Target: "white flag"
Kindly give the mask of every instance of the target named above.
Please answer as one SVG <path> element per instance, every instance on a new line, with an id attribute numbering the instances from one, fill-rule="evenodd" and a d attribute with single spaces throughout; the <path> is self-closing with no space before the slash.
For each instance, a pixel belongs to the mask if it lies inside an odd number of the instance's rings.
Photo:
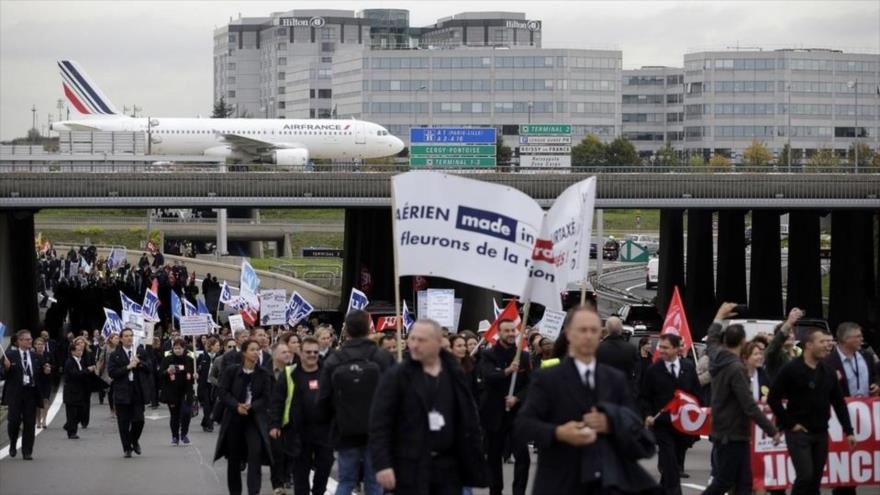
<path id="1" fill-rule="evenodd" d="M 252 308 L 259 310 L 260 306 L 258 292 L 260 284 L 260 280 L 252 266 L 247 260 L 243 260 L 241 268 L 241 277 L 240 282 L 239 297 L 244 301 Z"/>

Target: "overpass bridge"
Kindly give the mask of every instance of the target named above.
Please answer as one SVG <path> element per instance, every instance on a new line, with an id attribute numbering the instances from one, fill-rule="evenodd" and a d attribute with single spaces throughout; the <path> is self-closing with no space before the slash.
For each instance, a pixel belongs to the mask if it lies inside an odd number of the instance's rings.
<path id="1" fill-rule="evenodd" d="M 792 172 L 741 168 L 719 173 L 697 168 L 617 168 L 550 170 L 498 169 L 487 171 L 454 171 L 471 177 L 520 189 L 546 207 L 569 185 L 592 175 L 597 176 L 597 208 L 660 209 L 660 280 L 657 299 L 663 312 L 675 286 L 681 288 L 692 330 L 698 338 L 710 322 L 718 301 L 748 303 L 751 317 L 781 319 L 788 307 L 799 306 L 812 315 L 823 315 L 819 218 L 831 214 L 833 239 L 828 319 L 834 324 L 848 320 L 862 322 L 870 339 L 880 325 L 880 286 L 876 260 L 880 259 L 877 222 L 880 209 L 880 169 L 810 171 L 800 170 Z M 390 177 L 401 170 L 390 167 L 364 166 L 358 171 L 323 165 L 320 171 L 281 171 L 219 172 L 208 167 L 195 172 L 38 173 L 22 172 L 0 173 L 0 295 L 30 276 L 27 268 L 33 261 L 33 211 L 42 208 L 167 208 L 172 207 L 245 208 L 345 208 L 345 253 L 341 301 L 365 268 L 373 275 L 373 300 L 393 301 L 390 214 Z M 462 321 L 472 323 L 484 318 L 494 293 L 439 280 L 436 285 L 452 287 L 473 306 L 463 308 Z M 786 292 L 782 290 L 780 225 L 779 216 L 789 212 L 789 273 Z M 751 245 L 745 246 L 746 214 L 750 215 Z M 411 281 L 407 276 L 402 281 L 402 294 L 411 294 Z M 746 271 L 746 249 L 751 249 L 751 263 Z M 717 217 L 717 250 L 712 238 Z M 685 241 L 689 258 L 684 264 Z"/>

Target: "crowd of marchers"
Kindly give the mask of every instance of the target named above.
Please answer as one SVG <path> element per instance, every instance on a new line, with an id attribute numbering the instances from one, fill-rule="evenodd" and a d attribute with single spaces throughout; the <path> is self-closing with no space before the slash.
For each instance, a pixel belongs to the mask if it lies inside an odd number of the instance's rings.
<path id="1" fill-rule="evenodd" d="M 225 457 L 229 494 L 260 493 L 263 468 L 268 467 L 273 493 L 324 494 L 332 466 L 337 463 L 337 493 L 466 494 L 480 486 L 500 495 L 505 485 L 503 464 L 513 462 L 512 494 L 526 493 L 533 455 L 538 461 L 532 486 L 534 494 L 680 494 L 687 452 L 699 438 L 679 432 L 664 409 L 678 390 L 701 398 L 712 410 L 712 471 L 706 494 L 752 491 L 749 438 L 755 423 L 777 442 L 784 436 L 796 472 L 792 494 L 818 494 L 828 448 L 828 424 L 832 408 L 852 446 L 856 444 L 844 397 L 879 395 L 877 357 L 863 350 L 862 328 L 852 323 L 842 323 L 833 337 L 817 327 L 805 330 L 797 341 L 793 330 L 802 313 L 795 308 L 773 334 L 748 339 L 742 326 L 722 324 L 734 314 L 735 304 L 722 304 L 708 332 L 706 355 L 694 362 L 676 334 L 661 335 L 654 349 L 647 340 L 630 344 L 618 317 L 602 321 L 591 305 L 571 309 L 555 342 L 528 328 L 522 335 L 511 319 L 497 323 L 497 340 L 490 345 L 482 332 L 450 332 L 432 320 L 417 320 L 401 343 L 394 332 L 376 333 L 368 313 L 356 310 L 347 314 L 341 331 L 313 320 L 291 329 L 257 327 L 233 333 L 225 327 L 213 335 L 192 339 L 158 329 L 153 341 L 137 343 L 131 328 L 105 338 L 98 334 L 69 335 L 57 341 L 44 331 L 34 338 L 28 329 L 16 332 L 2 360 L 3 402 L 9 406 L 10 455 L 15 458 L 20 435 L 22 459 L 33 459 L 35 428 L 46 427 L 46 410 L 54 382 L 64 380 L 65 429 L 71 441 L 79 441 L 78 429 L 88 427 L 94 393 L 115 417 L 124 458 L 140 456 L 145 409 L 163 404 L 169 409 L 170 446 L 188 445 L 191 418 L 198 418 L 204 432 L 216 432 L 215 461 Z M 637 461 L 656 456 L 660 480 L 643 469 Z M 760 407 L 768 404 L 776 418 L 771 424 Z M 856 487 L 844 487 L 834 493 L 854 493 Z"/>

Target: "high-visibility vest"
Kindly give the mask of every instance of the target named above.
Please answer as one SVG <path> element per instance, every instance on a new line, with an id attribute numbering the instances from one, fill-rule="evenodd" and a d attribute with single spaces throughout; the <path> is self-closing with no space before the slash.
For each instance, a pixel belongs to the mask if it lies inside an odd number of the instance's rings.
<path id="1" fill-rule="evenodd" d="M 292 372 L 296 367 L 296 365 L 290 365 L 285 367 L 285 373 L 287 388 L 287 393 L 286 395 L 282 421 L 282 427 L 286 427 L 290 420 L 290 410 L 294 396 L 295 386 L 294 380 L 292 378 Z"/>
<path id="2" fill-rule="evenodd" d="M 187 357 L 191 359 L 193 359 L 195 356 L 193 352 L 191 351 L 187 351 Z M 170 356 L 173 352 L 173 350 L 169 350 L 164 352 L 164 357 L 166 357 Z"/>
<path id="3" fill-rule="evenodd" d="M 550 358 L 552 359 L 543 360 L 541 363 L 540 368 L 543 369 L 552 367 L 558 365 L 562 361 L 558 358 Z"/>

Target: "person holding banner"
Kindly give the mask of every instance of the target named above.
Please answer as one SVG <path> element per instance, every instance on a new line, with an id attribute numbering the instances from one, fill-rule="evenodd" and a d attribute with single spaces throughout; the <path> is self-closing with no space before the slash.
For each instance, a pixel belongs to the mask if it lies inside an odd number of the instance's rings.
<path id="1" fill-rule="evenodd" d="M 172 343 L 172 350 L 166 353 L 160 367 L 162 374 L 162 384 L 160 401 L 168 405 L 170 414 L 170 427 L 172 435 L 171 445 L 177 446 L 181 442 L 185 445 L 191 444 L 188 435 L 192 412 L 191 405 L 193 400 L 194 362 L 192 353 L 186 350 L 186 342 L 179 338 Z"/>
<path id="2" fill-rule="evenodd" d="M 508 445 L 515 459 L 513 485 L 513 495 L 524 495 L 527 486 L 530 463 L 530 457 L 527 444 L 512 434 L 517 414 L 528 390 L 530 372 L 528 368 L 530 357 L 529 352 L 523 352 L 518 362 L 516 358 L 518 337 L 514 321 L 507 319 L 499 321 L 497 344 L 481 353 L 480 374 L 483 380 L 483 392 L 480 405 L 480 415 L 486 436 L 487 461 L 489 466 L 490 495 L 501 495 L 504 483 L 502 466 L 505 446 Z M 509 394 L 511 378 L 515 371 L 518 375 L 513 395 Z"/>
<path id="3" fill-rule="evenodd" d="M 699 393 L 699 384 L 695 367 L 690 361 L 680 358 L 681 353 L 682 339 L 676 333 L 666 333 L 659 336 L 658 348 L 660 359 L 647 369 L 641 384 L 640 400 L 642 413 L 645 418 L 645 425 L 653 429 L 659 451 L 658 460 L 658 469 L 661 474 L 660 484 L 668 495 L 681 495 L 680 477 L 687 449 L 693 444 L 693 437 L 679 432 L 673 427 L 669 413 L 663 411 L 664 407 L 673 399 L 676 389 L 696 397 Z"/>
<path id="4" fill-rule="evenodd" d="M 737 493 L 748 493 L 752 486 L 750 439 L 753 420 L 772 438 L 775 446 L 780 442 L 781 435 L 757 405 L 752 393 L 752 387 L 740 354 L 745 344 L 745 331 L 742 325 L 731 325 L 723 330 L 722 321 L 734 315 L 737 303 L 724 303 L 719 309 L 714 322 L 707 332 L 707 353 L 710 358 L 710 372 L 712 377 L 711 398 L 713 455 L 714 465 L 712 481 L 703 494 L 722 495 L 734 487 Z M 758 348 L 754 351 L 760 355 L 762 349 Z"/>
<path id="5" fill-rule="evenodd" d="M 538 464 L 533 491 L 533 495 L 653 493 L 657 490 L 657 482 L 636 462 L 655 453 L 654 439 L 635 409 L 627 378 L 618 370 L 597 362 L 596 356 L 602 325 L 599 316 L 589 308 L 578 306 L 567 312 L 562 332 L 569 344 L 569 353 L 561 359 L 560 364 L 535 371 L 530 389 L 517 421 L 517 434 L 524 441 L 533 441 L 538 449 Z"/>
<path id="6" fill-rule="evenodd" d="M 832 406 L 852 448 L 856 443 L 849 414 L 840 385 L 833 368 L 824 361 L 832 348 L 832 337 L 820 328 L 808 327 L 803 336 L 804 350 L 801 356 L 792 360 L 781 369 L 771 385 L 768 402 L 776 417 L 777 425 L 784 431 L 786 443 L 796 475 L 791 495 L 818 494 L 828 454 L 828 425 Z M 783 406 L 784 399 L 788 403 Z"/>
<path id="7" fill-rule="evenodd" d="M 120 334 L 121 344 L 111 356 L 108 365 L 108 373 L 112 380 L 113 398 L 120 438 L 123 448 L 125 458 L 132 458 L 132 451 L 141 456 L 142 452 L 139 440 L 144 427 L 144 409 L 151 396 L 153 384 L 151 373 L 152 363 L 143 346 L 134 347 L 134 340 L 133 331 L 129 328 L 124 328 Z"/>

